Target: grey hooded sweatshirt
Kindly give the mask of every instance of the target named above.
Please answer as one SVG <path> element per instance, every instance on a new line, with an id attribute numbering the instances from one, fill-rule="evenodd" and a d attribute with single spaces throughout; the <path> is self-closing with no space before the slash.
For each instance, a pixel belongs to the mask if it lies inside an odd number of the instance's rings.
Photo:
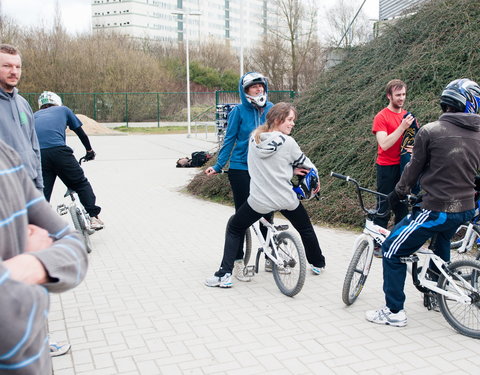
<path id="1" fill-rule="evenodd" d="M 18 94 L 18 90 L 14 88 L 12 94 L 7 93 L 0 88 L 0 139 L 10 146 L 19 154 L 29 176 L 34 182 L 37 189 L 43 190 L 43 181 L 40 156 L 40 148 L 35 129 L 32 109 L 26 100 Z"/>
<path id="2" fill-rule="evenodd" d="M 294 168 L 299 167 L 311 169 L 315 167 L 308 157 L 305 156 L 296 142 L 293 138 L 278 131 L 272 132 L 265 132 L 260 135 L 261 142 L 258 145 L 252 135 L 249 142 L 248 159 L 249 173 L 251 178 L 250 185 L 250 194 L 247 200 L 252 209 L 259 213 L 264 214 L 274 211 L 285 210 L 293 211 L 299 206 L 299 201 L 296 194 L 292 189 L 292 182 L 293 172 Z"/>
<path id="3" fill-rule="evenodd" d="M 416 136 L 411 160 L 406 166 L 400 180 L 396 186 L 395 190 L 402 195 L 409 194 L 419 177 L 421 187 L 426 193 L 423 199 L 422 208 L 433 211 L 454 213 L 466 211 L 474 208 L 474 178 L 480 168 L 480 115 L 465 113 L 444 113 L 439 119 L 420 128 Z"/>
<path id="4" fill-rule="evenodd" d="M 83 239 L 79 233 L 72 230 L 50 206 L 43 196 L 35 187 L 27 173 L 17 153 L 0 140 L 0 190 L 1 194 L 0 205 L 0 374 L 25 375 L 51 375 L 51 366 L 47 330 L 47 322 L 49 303 L 49 292 L 63 292 L 76 286 L 85 278 L 87 267 L 87 256 Z M 34 224 L 49 231 L 50 236 L 56 239 L 51 247 L 34 252 L 28 253 L 39 259 L 48 273 L 50 281 L 42 285 L 29 285 L 12 279 L 9 271 L 4 265 L 4 261 L 23 253 L 27 240 L 27 224 Z"/>

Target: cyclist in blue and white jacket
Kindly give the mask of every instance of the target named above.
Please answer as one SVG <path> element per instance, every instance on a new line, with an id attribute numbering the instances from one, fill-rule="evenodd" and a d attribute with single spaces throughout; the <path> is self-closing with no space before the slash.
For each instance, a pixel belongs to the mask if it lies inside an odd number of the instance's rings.
<path id="1" fill-rule="evenodd" d="M 248 143 L 250 135 L 256 128 L 265 123 L 267 113 L 273 105 L 268 99 L 268 81 L 264 76 L 256 72 L 248 72 L 240 78 L 238 86 L 239 93 L 241 100 L 241 104 L 236 106 L 229 115 L 227 129 L 223 144 L 219 152 L 216 164 L 212 167 L 207 168 L 204 172 L 208 175 L 213 175 L 219 173 L 226 164 L 230 161 L 228 176 L 232 191 L 236 211 L 238 210 L 247 199 L 249 194 L 250 178 L 248 171 L 247 154 L 248 156 Z M 243 276 L 243 249 L 241 245 L 237 252 L 234 276 L 241 281 L 249 281 L 250 278 Z"/>

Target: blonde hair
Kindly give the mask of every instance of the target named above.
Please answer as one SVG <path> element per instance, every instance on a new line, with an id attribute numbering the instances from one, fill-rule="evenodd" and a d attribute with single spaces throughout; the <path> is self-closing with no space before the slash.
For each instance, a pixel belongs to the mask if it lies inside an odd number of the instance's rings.
<path id="1" fill-rule="evenodd" d="M 254 130 L 253 134 L 256 144 L 260 143 L 260 134 L 266 132 L 270 132 L 278 125 L 286 120 L 289 115 L 291 110 L 293 112 L 296 120 L 297 114 L 295 107 L 291 103 L 283 102 L 279 102 L 272 107 L 267 114 L 266 119 L 267 120 L 266 124 L 260 126 Z"/>

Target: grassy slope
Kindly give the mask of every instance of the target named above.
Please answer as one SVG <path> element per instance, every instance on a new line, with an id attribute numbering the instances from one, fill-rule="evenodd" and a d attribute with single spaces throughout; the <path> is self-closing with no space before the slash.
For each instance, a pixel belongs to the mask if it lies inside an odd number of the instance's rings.
<path id="1" fill-rule="evenodd" d="M 376 141 L 371 132 L 371 126 L 374 115 L 388 104 L 384 92 L 385 85 L 390 79 L 400 78 L 409 85 L 406 109 L 415 114 L 421 124 L 436 120 L 440 114 L 438 99 L 443 87 L 453 79 L 467 77 L 480 82 L 480 27 L 480 0 L 434 0 L 421 7 L 415 14 L 385 26 L 382 35 L 367 45 L 350 50 L 344 62 L 321 76 L 308 92 L 304 93 L 298 101 L 297 106 L 300 115 L 293 135 L 304 151 L 314 162 L 319 170 L 322 183 L 322 198 L 319 202 L 311 201 L 306 204 L 314 221 L 335 224 L 360 225 L 364 218 L 357 208 L 357 203 L 352 188 L 328 176 L 331 170 L 354 177 L 368 187 L 375 187 L 375 171 Z M 225 175 L 210 180 L 198 175 L 187 188 L 195 194 L 216 198 L 228 196 L 229 191 Z"/>

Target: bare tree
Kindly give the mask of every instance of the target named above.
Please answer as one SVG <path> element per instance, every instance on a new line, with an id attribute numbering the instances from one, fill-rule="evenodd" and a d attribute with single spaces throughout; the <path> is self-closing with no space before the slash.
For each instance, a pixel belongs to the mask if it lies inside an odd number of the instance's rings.
<path id="1" fill-rule="evenodd" d="M 363 43 L 368 41 L 370 34 L 370 30 L 368 18 L 362 10 L 359 10 L 363 3 L 343 0 L 338 0 L 337 4 L 326 12 L 326 16 L 331 29 L 332 30 L 329 36 L 329 43 L 333 46 L 349 47 L 354 45 Z"/>
<path id="2" fill-rule="evenodd" d="M 306 82 L 302 77 L 307 67 L 316 66 L 318 57 L 322 55 L 317 36 L 317 8 L 311 3 L 304 0 L 272 0 L 275 23 L 268 28 L 268 33 L 263 42 L 261 47 L 255 50 L 252 59 L 261 69 L 270 75 L 278 88 L 286 88 L 296 91 L 304 87 L 298 82 Z"/>

